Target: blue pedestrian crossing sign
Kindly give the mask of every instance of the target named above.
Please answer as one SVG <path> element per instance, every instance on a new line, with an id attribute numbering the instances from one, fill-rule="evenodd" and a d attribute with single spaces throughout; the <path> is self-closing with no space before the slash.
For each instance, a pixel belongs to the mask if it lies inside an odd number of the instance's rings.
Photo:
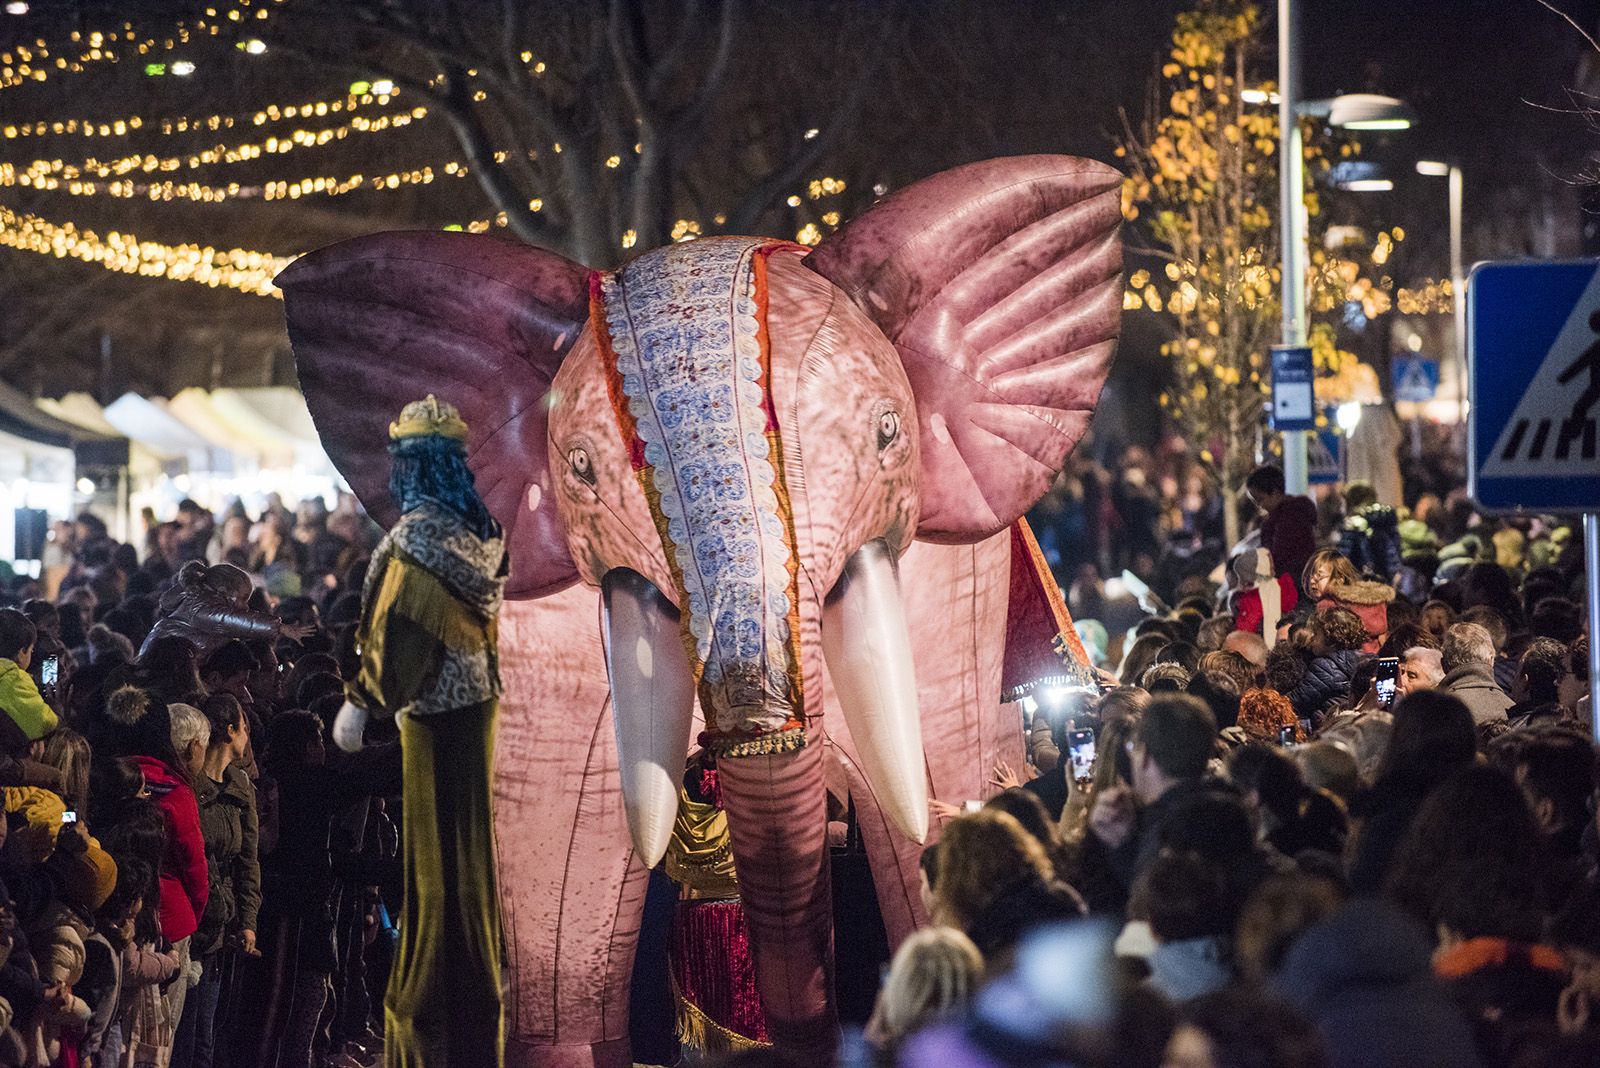
<path id="1" fill-rule="evenodd" d="M 1322 428 L 1309 436 L 1307 452 L 1307 484 L 1334 484 L 1342 480 L 1342 459 L 1344 440 L 1338 432 L 1331 428 Z"/>
<path id="2" fill-rule="evenodd" d="M 1436 396 L 1440 382 L 1440 366 L 1439 361 L 1420 357 L 1395 357 L 1392 366 L 1395 401 L 1419 403 L 1430 401 Z"/>
<path id="3" fill-rule="evenodd" d="M 1473 498 L 1484 510 L 1578 512 L 1600 510 L 1600 342 L 1600 261 L 1504 262 L 1481 264 L 1470 275 L 1468 294 L 1470 383 L 1469 488 Z"/>

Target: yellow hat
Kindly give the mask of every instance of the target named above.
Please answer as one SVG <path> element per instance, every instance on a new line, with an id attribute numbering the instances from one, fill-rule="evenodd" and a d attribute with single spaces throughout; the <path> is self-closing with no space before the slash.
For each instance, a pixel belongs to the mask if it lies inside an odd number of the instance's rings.
<path id="1" fill-rule="evenodd" d="M 390 440 L 400 440 L 420 436 L 435 435 L 466 442 L 468 434 L 467 425 L 453 405 L 438 400 L 433 394 L 429 394 L 425 399 L 409 403 L 403 408 L 398 420 L 390 425 Z"/>
<path id="2" fill-rule="evenodd" d="M 117 883 L 118 871 L 114 858 L 97 845 L 90 843 L 80 853 L 70 854 L 58 850 L 52 863 L 63 884 L 63 898 L 90 915 L 99 910 L 110 897 Z"/>

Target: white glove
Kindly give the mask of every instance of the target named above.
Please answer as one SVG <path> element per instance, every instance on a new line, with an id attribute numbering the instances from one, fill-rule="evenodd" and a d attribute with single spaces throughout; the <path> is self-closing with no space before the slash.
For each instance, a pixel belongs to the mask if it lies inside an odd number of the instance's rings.
<path id="1" fill-rule="evenodd" d="M 364 732 L 368 716 L 367 711 L 346 701 L 338 713 L 331 732 L 335 743 L 342 751 L 353 753 L 362 750 L 364 742 Z"/>

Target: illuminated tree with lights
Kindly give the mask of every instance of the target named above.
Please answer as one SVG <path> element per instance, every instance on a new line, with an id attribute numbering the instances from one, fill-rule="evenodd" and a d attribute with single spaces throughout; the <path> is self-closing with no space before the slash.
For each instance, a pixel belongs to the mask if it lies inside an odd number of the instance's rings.
<path id="1" fill-rule="evenodd" d="M 302 0 L 277 6 L 258 0 L 252 9 L 244 0 L 242 18 L 219 21 L 224 36 L 362 78 L 388 81 L 447 120 L 468 168 L 496 209 L 495 221 L 524 240 L 566 253 L 593 266 L 612 266 L 633 247 L 646 248 L 695 234 L 757 232 L 764 215 L 805 184 L 851 124 L 904 21 L 898 4 L 829 3 L 797 15 L 778 6 L 692 0 L 655 4 L 621 0 L 582 4 L 502 0 L 463 7 L 430 0 Z M 147 0 L 136 7 L 155 14 L 182 17 L 184 4 Z"/>
<path id="2" fill-rule="evenodd" d="M 75 6 L 35 10 L 27 25 L 59 39 L 72 30 L 73 50 L 51 56 L 21 47 L 22 64 L 0 70 L 0 89 L 45 80 L 50 73 L 131 61 L 155 75 L 194 76 L 199 65 L 171 47 L 175 38 L 197 49 L 206 41 L 327 71 L 358 86 L 391 86 L 415 111 L 446 123 L 461 155 L 451 173 L 473 177 L 495 213 L 470 229 L 504 228 L 521 238 L 600 267 L 615 265 L 628 251 L 701 234 L 770 232 L 787 209 L 797 239 L 815 241 L 841 218 L 840 207 L 798 194 L 822 179 L 820 164 L 848 138 L 864 103 L 885 87 L 884 72 L 908 22 L 900 0 L 864 4 L 835 0 L 804 7 L 730 0 L 610 0 L 576 4 L 547 0 L 484 0 L 468 4 L 420 0 L 212 0 L 87 0 Z M 167 46 L 127 55 L 126 41 L 146 37 Z M 420 169 L 394 176 L 403 184 L 433 180 Z M 196 187 L 177 196 L 210 200 L 214 191 Z M 853 154 L 870 157 L 875 139 L 855 143 Z M 844 180 L 825 179 L 837 192 Z"/>
<path id="3" fill-rule="evenodd" d="M 1277 149 L 1278 125 L 1272 85 L 1255 75 L 1261 51 L 1259 8 L 1241 0 L 1206 0 L 1178 16 L 1158 92 L 1164 97 L 1136 133 L 1124 117 L 1125 135 L 1116 153 L 1126 161 L 1124 211 L 1150 243 L 1130 251 L 1162 262 L 1160 270 L 1136 269 L 1130 276 L 1124 307 L 1162 314 L 1172 333 L 1160 350 L 1170 361 L 1172 388 L 1160 396 L 1165 411 L 1195 441 L 1223 490 L 1228 543 L 1238 541 L 1237 509 L 1232 506 L 1255 459 L 1267 396 L 1269 348 L 1278 334 L 1280 270 Z M 1308 191 L 1305 201 L 1314 226 L 1310 298 L 1313 311 L 1330 311 L 1350 300 L 1363 300 L 1375 314 L 1387 308 L 1387 295 L 1375 289 L 1354 262 L 1329 255 L 1317 248 L 1318 195 Z M 1350 354 L 1340 351 L 1332 325 L 1314 324 L 1310 337 L 1319 374 L 1336 377 Z M 1306 137 L 1307 173 L 1325 172 L 1330 163 L 1320 138 Z"/>

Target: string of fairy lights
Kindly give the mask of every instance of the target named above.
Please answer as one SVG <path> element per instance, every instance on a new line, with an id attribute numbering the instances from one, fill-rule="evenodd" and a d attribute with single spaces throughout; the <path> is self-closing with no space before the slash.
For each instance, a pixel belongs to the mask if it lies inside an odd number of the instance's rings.
<path id="1" fill-rule="evenodd" d="M 370 108 L 384 108 L 395 102 L 400 92 L 391 83 L 381 82 L 375 86 L 369 83 L 355 83 L 368 90 L 360 94 L 350 93 L 332 98 L 282 106 L 274 104 L 248 114 L 217 113 L 203 116 L 175 116 L 147 119 L 139 115 L 129 115 L 113 119 L 89 119 L 44 120 L 8 124 L 0 128 L 0 137 L 9 140 L 67 135 L 89 138 L 126 137 L 136 132 L 166 136 L 204 130 L 219 131 L 245 125 L 258 126 L 299 118 L 323 117 Z"/>
<path id="2" fill-rule="evenodd" d="M 119 31 L 72 31 L 66 44 L 51 45 L 41 37 L 30 44 L 18 44 L 0 54 L 0 91 L 44 82 L 61 74 L 76 74 L 101 63 L 115 64 L 133 56 L 165 55 L 190 45 L 199 36 L 217 37 L 224 21 L 241 24 L 252 18 L 263 22 L 270 17 L 269 6 L 262 4 L 253 8 L 249 0 L 236 0 L 236 4 L 221 15 L 217 7 L 207 7 L 191 28 L 187 21 L 177 22 L 169 36 L 139 38 L 130 22 L 124 22 Z M 192 61 L 180 60 L 173 64 L 178 75 L 194 71 Z M 164 63 L 146 64 L 147 73 L 166 73 Z M 123 51 L 126 46 L 132 46 L 132 53 Z"/>
<path id="3" fill-rule="evenodd" d="M 73 195 L 217 203 L 233 199 L 290 200 L 317 194 L 334 196 L 358 190 L 389 190 L 429 184 L 439 176 L 464 177 L 469 170 L 458 161 L 375 174 L 325 174 L 252 183 L 185 181 L 171 177 L 174 173 L 280 156 L 365 135 L 402 129 L 427 117 L 426 107 L 400 105 L 392 82 L 354 83 L 348 93 L 301 102 L 269 105 L 250 112 L 156 117 L 129 115 L 108 119 L 72 118 L 7 123 L 0 127 L 0 140 L 18 142 L 43 138 L 125 139 L 271 127 L 282 122 L 328 117 L 344 121 L 243 140 L 222 141 L 194 151 L 169 154 L 138 152 L 117 157 L 59 158 L 0 163 L 0 188 L 24 187 Z M 222 287 L 260 296 L 277 297 L 270 280 L 294 258 L 251 249 L 157 242 L 115 230 L 104 232 L 0 205 L 0 246 L 81 261 L 123 273 Z M 218 37 L 224 23 L 269 18 L 268 8 L 240 0 L 222 15 L 212 7 L 192 27 L 179 23 L 168 37 L 139 37 L 127 22 L 119 32 L 72 33 L 69 44 L 54 46 L 42 39 L 0 53 L 0 90 L 41 83 L 58 75 L 79 73 L 95 64 L 143 58 L 146 76 L 188 76 L 195 69 L 192 61 L 170 56 L 201 36 Z M 267 49 L 259 40 L 244 40 L 239 48 L 254 55 Z"/>
<path id="4" fill-rule="evenodd" d="M 380 133 L 404 127 L 428 114 L 427 109 L 419 105 L 405 112 L 374 117 L 354 116 L 347 122 L 314 130 L 298 128 L 282 138 L 275 135 L 256 141 L 220 143 L 195 152 L 162 156 L 151 153 L 133 153 L 110 159 L 91 157 L 74 164 L 62 159 L 35 159 L 20 170 L 11 165 L 12 183 L 43 189 L 57 189 L 64 182 L 96 177 L 104 179 L 139 173 L 169 172 L 248 162 L 268 156 L 281 156 L 301 149 L 319 147 L 359 134 Z"/>
<path id="5" fill-rule="evenodd" d="M 278 297 L 271 279 L 295 258 L 239 248 L 226 249 L 191 244 L 175 245 L 140 240 L 136 235 L 112 231 L 103 235 L 68 223 L 56 224 L 37 216 L 0 206 L 0 246 L 83 261 L 123 273 L 223 287 L 261 296 Z"/>

